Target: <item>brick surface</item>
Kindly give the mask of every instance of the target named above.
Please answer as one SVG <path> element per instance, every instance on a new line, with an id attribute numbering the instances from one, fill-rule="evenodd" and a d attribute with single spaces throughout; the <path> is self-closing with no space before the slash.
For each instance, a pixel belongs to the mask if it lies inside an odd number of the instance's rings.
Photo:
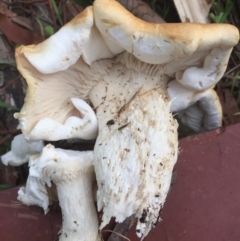
<path id="1" fill-rule="evenodd" d="M 240 124 L 223 129 L 219 129 L 193 137 L 184 139 L 180 141 L 180 153 L 178 162 L 175 168 L 174 174 L 173 183 L 162 213 L 162 222 L 158 224 L 156 228 L 152 230 L 145 240 L 152 241 L 240 241 L 240 194 L 239 190 L 240 182 Z M 18 187 L 0 192 L 0 241 L 54 241 L 61 226 L 61 215 L 59 211 L 53 210 L 45 216 L 39 207 L 27 207 L 16 202 L 17 191 Z M 132 228 L 128 235 L 131 241 L 137 241 L 134 228 Z"/>

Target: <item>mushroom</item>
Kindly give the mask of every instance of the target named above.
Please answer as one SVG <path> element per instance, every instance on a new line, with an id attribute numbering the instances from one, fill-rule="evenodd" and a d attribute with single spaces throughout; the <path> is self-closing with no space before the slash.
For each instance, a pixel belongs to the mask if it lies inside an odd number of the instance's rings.
<path id="1" fill-rule="evenodd" d="M 71 116 L 66 119 L 63 124 L 58 122 L 53 119 L 47 117 L 40 120 L 34 127 L 31 132 L 26 138 L 30 140 L 38 140 L 40 139 L 54 141 L 62 139 L 67 139 L 80 138 L 88 140 L 95 139 L 97 135 L 97 119 L 95 114 L 91 107 L 84 101 L 80 99 L 76 98 L 70 98 L 73 105 L 84 117 L 80 118 L 76 116 Z"/>
<path id="2" fill-rule="evenodd" d="M 204 111 L 210 113 L 212 109 L 205 106 L 204 98 L 209 100 L 211 90 L 224 73 L 233 46 L 237 44 L 239 39 L 239 33 L 236 27 L 226 24 L 193 24 L 188 23 L 174 24 L 159 24 L 147 23 L 135 17 L 114 0 L 95 0 L 93 7 L 88 8 L 57 33 L 58 38 L 52 37 L 37 46 L 22 46 L 16 50 L 16 56 L 18 68 L 27 80 L 29 87 L 24 106 L 20 113 L 14 115 L 23 123 L 22 130 L 28 137 L 38 122 L 45 118 L 51 118 L 58 122 L 62 123 L 71 116 L 79 116 L 73 106 L 67 104 L 72 97 L 89 101 L 96 113 L 98 121 L 98 134 L 93 153 L 95 171 L 98 185 L 97 198 L 98 211 L 103 210 L 101 229 L 109 222 L 111 217 L 115 217 L 117 222 L 121 222 L 128 217 L 132 216 L 138 220 L 136 231 L 138 236 L 143 239 L 156 224 L 160 218 L 160 213 L 168 193 L 173 168 L 177 159 L 178 149 L 177 123 L 171 112 L 182 108 L 176 108 L 178 102 L 174 102 L 174 97 L 168 94 L 177 90 L 176 86 L 183 89 L 181 97 L 186 98 L 190 95 L 192 100 L 181 99 L 181 104 L 186 108 L 200 101 Z M 55 103 L 49 112 L 49 103 Z M 44 66 L 39 60 L 44 58 Z M 51 57 L 53 47 L 55 55 Z M 70 55 L 73 50 L 75 55 Z"/>
<path id="3" fill-rule="evenodd" d="M 82 152 L 78 151 L 64 150 L 56 148 L 50 144 L 44 147 L 42 153 L 35 160 L 35 166 L 33 171 L 29 176 L 34 176 L 39 178 L 51 186 L 51 181 L 55 183 L 57 190 L 59 202 L 61 208 L 63 220 L 60 241 L 69 240 L 73 241 L 78 240 L 91 240 L 95 241 L 99 240 L 98 229 L 98 219 L 96 210 L 94 204 L 92 189 L 93 182 L 95 178 L 93 163 L 93 151 L 88 151 Z"/>
<path id="4" fill-rule="evenodd" d="M 35 164 L 34 159 L 35 155 L 41 153 L 44 146 L 44 142 L 42 140 L 30 142 L 27 142 L 23 134 L 18 134 L 20 135 L 15 136 L 11 144 L 11 150 L 5 154 L 1 157 L 2 163 L 5 165 L 19 166 L 29 161 L 30 171 L 31 174 L 31 170 Z M 54 187 L 50 189 L 46 187 L 45 183 L 38 178 L 36 178 L 30 175 L 27 180 L 26 186 L 19 189 L 17 199 L 23 203 L 28 206 L 32 205 L 36 205 L 42 207 L 46 215 L 48 211 L 48 206 L 53 203 L 56 198 L 56 194 L 54 192 Z"/>
<path id="5" fill-rule="evenodd" d="M 19 166 L 29 161 L 30 156 L 41 152 L 44 145 L 43 141 L 39 140 L 40 141 L 28 142 L 27 141 L 23 134 L 18 134 L 20 135 L 15 136 L 11 143 L 11 150 L 5 154 L 1 156 L 2 163 L 5 165 Z"/>
<path id="6" fill-rule="evenodd" d="M 5 154 L 1 157 L 2 163 L 5 165 L 19 166 L 29 161 L 30 173 L 34 165 L 34 155 L 41 153 L 44 146 L 44 142 L 40 140 L 39 141 L 27 142 L 23 134 L 18 134 L 20 135 L 15 136 L 11 144 L 11 150 Z M 26 186 L 19 189 L 17 199 L 26 205 L 30 206 L 31 205 L 36 205 L 42 207 L 46 215 L 48 211 L 48 206 L 54 202 L 56 196 L 54 193 L 54 188 L 50 189 L 46 187 L 44 182 L 43 182 L 38 178 L 33 177 L 30 175 L 27 180 Z"/>
<path id="7" fill-rule="evenodd" d="M 221 126 L 222 122 L 222 110 L 220 102 L 218 97 L 215 91 L 211 88 L 206 90 L 200 91 L 196 91 L 192 89 L 184 87 L 180 83 L 173 79 L 168 85 L 168 94 L 172 102 L 171 105 L 171 111 L 178 114 L 176 116 L 180 123 L 197 133 L 202 132 L 208 130 L 214 129 Z"/>
<path id="8" fill-rule="evenodd" d="M 29 162 L 29 175 L 27 181 L 26 186 L 19 189 L 17 199 L 23 203 L 28 206 L 35 205 L 39 206 L 43 208 L 45 215 L 49 210 L 49 205 L 53 204 L 57 199 L 57 195 L 55 186 L 53 185 L 50 187 L 46 186 L 45 182 L 40 178 L 38 174 L 36 174 L 36 161 L 38 157 L 39 159 L 39 155 L 34 155 L 30 157 Z"/>

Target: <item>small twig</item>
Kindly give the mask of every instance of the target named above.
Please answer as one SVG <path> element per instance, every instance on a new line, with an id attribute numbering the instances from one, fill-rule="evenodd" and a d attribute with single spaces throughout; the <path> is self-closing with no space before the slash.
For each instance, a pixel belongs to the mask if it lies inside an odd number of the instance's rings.
<path id="1" fill-rule="evenodd" d="M 55 1 L 56 0 L 50 0 L 52 5 L 52 7 L 53 9 L 57 19 L 61 27 L 63 25 L 60 12 L 58 7 Z"/>
<path id="2" fill-rule="evenodd" d="M 66 7 L 66 3 L 67 2 L 63 1 L 63 6 L 62 4 L 63 12 L 63 24 L 66 24 L 67 20 L 67 16 Z"/>
<path id="3" fill-rule="evenodd" d="M 239 81 L 240 77 L 240 76 L 236 76 L 228 75 L 225 74 L 224 76 L 225 78 L 234 79 L 238 79 Z"/>
<path id="4" fill-rule="evenodd" d="M 105 230 L 102 232 L 107 231 L 112 232 L 112 233 L 108 239 L 108 241 L 122 241 L 122 238 L 126 239 L 130 241 L 130 239 L 129 239 L 124 235 L 127 235 L 128 232 L 131 224 L 131 218 L 129 218 L 125 219 L 122 223 L 117 223 L 116 226 L 115 226 L 113 231 L 109 230 Z"/>
<path id="5" fill-rule="evenodd" d="M 228 75 L 235 70 L 239 68 L 240 68 L 240 63 L 238 64 L 234 67 L 225 73 L 224 77 Z"/>
<path id="6" fill-rule="evenodd" d="M 4 124 L 0 121 L 0 129 L 2 129 L 6 130 L 7 129 Z"/>
<path id="7" fill-rule="evenodd" d="M 9 134 L 12 135 L 16 135 L 21 133 L 21 130 L 17 129 L 18 130 L 14 129 L 16 130 L 1 130 L 0 128 L 0 135 L 5 135 Z"/>
<path id="8" fill-rule="evenodd" d="M 130 239 L 123 235 L 117 232 L 110 230 L 104 230 L 101 232 L 110 232 L 119 236 L 129 241 L 132 241 Z M 110 235 L 110 237 L 111 237 L 111 236 Z"/>
<path id="9" fill-rule="evenodd" d="M 0 140 L 0 146 L 4 144 L 4 143 L 10 139 L 11 139 L 12 136 L 11 135 L 7 135 L 5 136 L 1 139 Z"/>
<path id="10" fill-rule="evenodd" d="M 22 76 L 18 75 L 18 76 L 11 80 L 7 85 L 2 88 L 0 88 L 0 93 L 1 93 L 11 85 Z"/>
<path id="11" fill-rule="evenodd" d="M 46 0 L 39 0 L 25 1 L 19 0 L 16 2 L 12 2 L 14 3 L 7 2 L 3 0 L 0 0 L 0 4 L 1 3 L 8 5 L 13 5 L 17 3 L 30 4 L 39 3 L 43 3 L 48 1 Z"/>

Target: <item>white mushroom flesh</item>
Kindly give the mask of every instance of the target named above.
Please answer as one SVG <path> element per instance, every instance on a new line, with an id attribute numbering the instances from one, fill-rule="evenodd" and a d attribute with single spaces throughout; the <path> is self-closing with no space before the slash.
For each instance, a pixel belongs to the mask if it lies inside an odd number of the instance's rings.
<path id="1" fill-rule="evenodd" d="M 39 121 L 33 129 L 27 138 L 30 140 L 34 140 L 39 139 L 54 141 L 61 139 L 80 138 L 88 140 L 94 139 L 97 137 L 98 129 L 97 123 L 97 119 L 93 110 L 87 103 L 80 99 L 76 98 L 71 98 L 70 100 L 75 108 L 83 115 L 83 119 L 75 116 L 69 116 L 63 124 L 62 124 L 50 118 L 44 118 Z"/>
<path id="2" fill-rule="evenodd" d="M 214 86 L 220 79 L 223 75 L 227 67 L 228 62 L 230 55 L 232 51 L 232 48 L 225 48 L 227 49 L 219 48 L 214 48 L 209 54 L 206 58 L 205 57 L 204 63 L 202 68 L 194 67 L 187 68 L 186 70 L 177 72 L 176 75 L 176 80 L 184 86 L 189 89 L 200 91 L 208 89 Z"/>
<path id="3" fill-rule="evenodd" d="M 49 144 L 44 148 L 42 153 L 36 160 L 36 164 L 35 173 L 38 172 L 39 177 L 49 185 L 51 184 L 51 181 L 55 183 L 57 190 L 59 202 L 61 208 L 63 221 L 60 241 L 70 240 L 75 241 L 81 240 L 86 241 L 90 240 L 95 241 L 99 240 L 98 227 L 98 220 L 93 198 L 92 185 L 95 178 L 93 163 L 93 152 L 91 151 L 82 152 L 58 149 Z"/>
<path id="4" fill-rule="evenodd" d="M 45 182 L 41 179 L 41 177 L 38 172 L 36 164 L 36 161 L 39 157 L 39 155 L 34 155 L 30 157 L 29 164 L 29 175 L 27 181 L 26 186 L 19 189 L 17 199 L 23 203 L 28 206 L 35 205 L 36 205 L 43 208 L 45 215 L 49 210 L 49 205 L 53 204 L 57 199 L 56 189 L 54 185 L 50 187 L 47 186 Z"/>
<path id="5" fill-rule="evenodd" d="M 139 237 L 144 238 L 148 233 L 157 223 L 170 186 L 172 170 L 177 159 L 178 146 L 177 133 L 177 123 L 174 119 L 170 111 L 170 105 L 166 90 L 167 80 L 161 72 L 152 76 L 140 71 L 145 67 L 138 59 L 134 59 L 126 53 L 118 57 L 117 62 L 110 71 L 109 75 L 104 78 L 105 90 L 102 94 L 104 98 L 99 98 L 99 89 L 97 85 L 90 94 L 91 101 L 97 105 L 96 110 L 99 123 L 99 133 L 94 150 L 94 163 L 98 186 L 97 198 L 99 211 L 103 209 L 103 215 L 100 229 L 110 222 L 111 217 L 115 217 L 117 222 L 122 222 L 128 217 L 132 215 L 138 219 L 138 222 L 136 230 Z M 129 69 L 120 62 L 129 57 L 129 61 L 134 61 L 135 67 L 139 70 Z M 95 92 L 98 99 L 105 99 L 100 104 L 95 101 Z"/>
<path id="6" fill-rule="evenodd" d="M 89 39 L 90 34 L 93 23 L 93 13 L 91 8 L 88 8 L 77 16 L 71 21 L 62 28 L 55 34 L 53 35 L 45 41 L 36 46 L 37 48 L 33 46 L 29 46 L 27 51 L 24 52 L 26 59 L 33 64 L 38 71 L 45 74 L 48 74 L 64 70 L 70 66 L 76 63 L 82 53 L 83 46 L 86 44 Z M 39 61 L 43 59 L 45 61 Z M 51 51 L 48 49 L 51 48 Z"/>

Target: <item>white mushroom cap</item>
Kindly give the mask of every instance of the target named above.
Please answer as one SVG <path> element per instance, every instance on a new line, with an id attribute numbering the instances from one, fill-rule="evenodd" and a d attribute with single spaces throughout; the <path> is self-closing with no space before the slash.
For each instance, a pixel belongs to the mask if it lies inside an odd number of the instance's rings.
<path id="1" fill-rule="evenodd" d="M 27 141 L 23 134 L 18 134 L 20 135 L 15 136 L 11 143 L 11 150 L 2 156 L 1 157 L 2 163 L 5 165 L 19 166 L 29 161 L 30 156 L 36 154 L 40 153 L 42 150 L 44 145 L 43 141 L 39 140 L 41 141 L 27 142 Z"/>
<path id="2" fill-rule="evenodd" d="M 43 42 L 35 46 L 33 45 L 24 48 L 23 54 L 30 63 L 40 72 L 44 74 L 49 74 L 64 70 L 65 70 L 77 62 L 81 55 L 83 55 L 83 58 L 86 63 L 91 64 L 94 60 L 104 58 L 110 58 L 114 56 L 109 50 L 101 37 L 94 24 L 93 14 L 92 7 L 87 8 L 59 30 L 59 31 Z"/>
<path id="3" fill-rule="evenodd" d="M 111 0 L 96 0 L 93 4 L 95 22 L 109 48 L 113 53 L 118 54 L 125 50 L 132 54 L 137 58 L 146 63 L 155 64 L 160 64 L 167 63 L 178 60 L 186 56 L 190 56 L 195 52 L 199 52 L 199 55 L 206 57 L 209 54 L 202 51 L 211 50 L 217 48 L 222 48 L 224 56 L 225 49 L 228 50 L 232 48 L 239 40 L 239 34 L 237 30 L 234 26 L 223 24 L 216 25 L 212 24 L 195 24 L 191 23 L 173 24 L 158 24 L 148 23 L 134 16 L 115 1 Z M 228 34 L 225 34 L 227 30 Z"/>
<path id="4" fill-rule="evenodd" d="M 178 71 L 176 74 L 176 80 L 184 86 L 190 89 L 197 90 L 205 90 L 214 86 L 220 79 L 223 75 L 226 69 L 227 65 L 232 49 L 226 48 L 228 49 L 216 48 L 215 47 L 205 59 L 203 65 L 204 66 L 200 68 L 198 67 L 192 67 L 188 68 L 184 71 Z"/>
<path id="5" fill-rule="evenodd" d="M 115 61 L 110 59 L 120 53 L 126 51 L 150 66 L 146 68 L 147 73 L 152 74 L 156 73 L 170 79 L 175 79 L 184 86 L 195 91 L 205 90 L 213 87 L 222 76 L 226 68 L 228 59 L 233 46 L 237 44 L 239 39 L 239 33 L 236 27 L 226 24 L 197 24 L 191 23 L 169 24 L 159 24 L 147 23 L 135 17 L 114 0 L 96 0 L 93 7 L 88 8 L 53 36 L 38 46 L 21 46 L 16 51 L 17 67 L 28 82 L 28 90 L 25 103 L 20 113 L 14 114 L 21 124 L 21 130 L 28 137 L 40 120 L 43 124 L 52 119 L 51 123 L 57 123 L 58 129 L 65 129 L 64 124 L 69 117 L 73 116 L 80 118 L 80 114 L 70 100 L 72 97 L 87 100 L 91 99 L 95 107 L 101 104 L 102 100 L 95 101 L 94 97 L 89 96 L 92 87 L 98 85 L 106 77 Z M 131 68 L 130 59 L 126 61 L 127 68 Z M 55 56 L 47 58 L 43 56 L 52 55 L 52 48 Z M 64 63 L 60 62 L 65 58 L 69 60 Z M 38 138 L 35 133 L 31 139 Z M 69 55 L 70 51 L 74 51 L 74 55 Z M 57 134 L 55 139 L 62 139 L 62 135 L 57 138 Z M 44 65 L 40 60 L 44 59 Z"/>

